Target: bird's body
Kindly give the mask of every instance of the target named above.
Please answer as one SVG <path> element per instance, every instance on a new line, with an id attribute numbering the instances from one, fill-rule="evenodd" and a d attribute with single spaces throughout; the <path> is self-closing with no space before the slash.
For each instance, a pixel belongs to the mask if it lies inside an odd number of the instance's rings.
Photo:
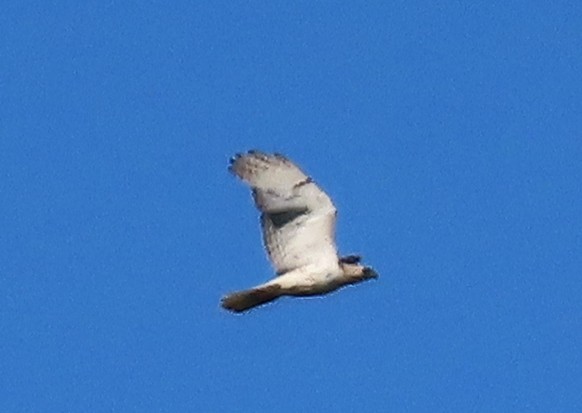
<path id="1" fill-rule="evenodd" d="M 283 295 L 304 296 L 325 294 L 347 284 L 352 284 L 378 276 L 371 268 L 360 265 L 358 256 L 339 258 L 335 242 L 335 231 L 336 209 L 328 195 L 317 186 L 315 182 L 284 156 L 277 154 L 268 154 L 256 151 L 250 151 L 245 155 L 237 154 L 231 160 L 230 171 L 244 181 L 251 187 L 256 206 L 261 212 L 261 222 L 264 244 L 268 255 L 277 273 L 277 278 L 248 290 L 233 293 L 223 297 L 222 306 L 231 311 L 240 312 L 273 300 Z"/>

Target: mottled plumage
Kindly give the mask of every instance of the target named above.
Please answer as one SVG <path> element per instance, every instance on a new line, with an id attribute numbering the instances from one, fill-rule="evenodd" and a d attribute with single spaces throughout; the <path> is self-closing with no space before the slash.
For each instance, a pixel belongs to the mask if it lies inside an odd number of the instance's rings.
<path id="1" fill-rule="evenodd" d="M 277 274 L 273 280 L 248 290 L 232 293 L 222 298 L 222 306 L 230 311 L 240 312 L 273 300 L 283 295 L 300 296 L 324 294 L 347 284 L 352 284 L 378 276 L 373 270 L 360 264 L 360 257 L 352 255 L 342 258 L 338 256 L 335 240 L 336 209 L 328 195 L 319 188 L 314 181 L 283 155 L 277 154 L 268 154 L 258 151 L 250 151 L 245 154 L 236 154 L 230 161 L 229 171 L 241 179 L 250 186 L 257 209 L 261 212 L 261 223 L 265 248 Z"/>

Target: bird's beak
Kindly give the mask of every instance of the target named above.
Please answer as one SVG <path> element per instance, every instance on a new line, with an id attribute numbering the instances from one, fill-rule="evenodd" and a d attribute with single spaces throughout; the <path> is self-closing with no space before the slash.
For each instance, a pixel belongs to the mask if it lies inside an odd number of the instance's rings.
<path id="1" fill-rule="evenodd" d="M 368 279 L 377 279 L 378 277 L 378 273 L 375 272 L 372 268 L 368 267 L 366 267 L 363 273 L 365 278 Z"/>

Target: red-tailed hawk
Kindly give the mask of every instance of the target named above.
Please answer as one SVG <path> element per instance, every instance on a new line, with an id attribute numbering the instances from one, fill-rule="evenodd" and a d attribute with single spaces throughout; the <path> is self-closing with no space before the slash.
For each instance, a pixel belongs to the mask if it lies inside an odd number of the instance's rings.
<path id="1" fill-rule="evenodd" d="M 257 151 L 250 151 L 246 154 L 236 154 L 230 161 L 229 171 L 247 183 L 251 188 L 256 206 L 261 213 L 261 222 L 264 244 L 277 276 L 270 281 L 250 289 L 229 294 L 222 299 L 222 305 L 225 309 L 236 312 L 241 312 L 276 299 L 281 296 L 308 296 L 325 294 L 346 285 L 361 282 L 378 276 L 374 270 L 360 264 L 360 257 L 353 255 L 339 258 L 335 242 L 336 209 L 328 195 L 319 188 L 312 179 L 305 174 L 292 162 L 280 154 L 268 154 Z"/>

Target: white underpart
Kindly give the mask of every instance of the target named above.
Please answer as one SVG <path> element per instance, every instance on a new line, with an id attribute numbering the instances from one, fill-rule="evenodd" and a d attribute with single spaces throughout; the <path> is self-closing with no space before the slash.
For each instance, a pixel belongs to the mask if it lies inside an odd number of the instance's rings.
<path id="1" fill-rule="evenodd" d="M 341 278 L 343 274 L 336 262 L 336 266 L 309 265 L 290 271 L 264 284 L 258 286 L 254 288 L 266 287 L 274 285 L 278 285 L 285 294 L 292 295 L 319 294 L 334 290 L 339 285 L 337 281 Z"/>

